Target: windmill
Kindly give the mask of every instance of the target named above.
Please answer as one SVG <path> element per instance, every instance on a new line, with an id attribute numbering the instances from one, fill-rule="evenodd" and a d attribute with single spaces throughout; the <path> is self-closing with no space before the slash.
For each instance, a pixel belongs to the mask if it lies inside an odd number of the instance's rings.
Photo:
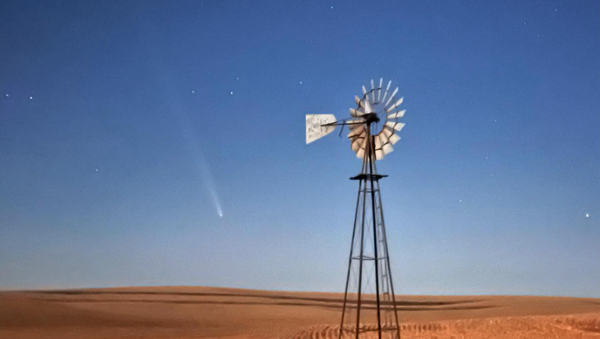
<path id="1" fill-rule="evenodd" d="M 396 98 L 398 87 L 390 94 L 391 80 L 384 89 L 382 78 L 377 86 L 373 79 L 370 84 L 371 90 L 362 87 L 363 97 L 355 96 L 356 108 L 350 108 L 350 118 L 337 120 L 333 114 L 318 114 L 306 115 L 306 143 L 308 144 L 333 132 L 337 126 L 348 126 L 350 132 L 347 136 L 350 140 L 352 149 L 362 161 L 361 173 L 349 179 L 358 181 L 358 191 L 344 296 L 339 337 L 356 337 L 365 336 L 372 337 L 376 334 L 378 338 L 400 338 L 400 329 L 393 285 L 379 181 L 388 175 L 378 174 L 376 161 L 393 151 L 393 145 L 400 140 L 398 133 L 406 124 L 397 121 L 405 115 L 405 110 L 399 110 L 404 98 Z"/>

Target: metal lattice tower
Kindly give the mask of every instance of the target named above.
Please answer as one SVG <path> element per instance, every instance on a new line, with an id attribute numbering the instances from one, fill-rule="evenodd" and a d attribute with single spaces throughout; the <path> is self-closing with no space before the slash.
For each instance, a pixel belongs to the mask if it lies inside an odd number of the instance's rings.
<path id="1" fill-rule="evenodd" d="M 368 135 L 367 151 L 363 161 L 361 173 L 350 179 L 359 181 L 358 192 L 349 260 L 339 337 L 348 336 L 359 338 L 362 333 L 376 332 L 379 338 L 400 338 L 400 331 L 388 250 L 385 225 L 379 180 L 388 176 L 378 174 L 374 157 L 374 136 Z"/>
<path id="2" fill-rule="evenodd" d="M 393 338 L 400 339 L 400 328 L 393 284 L 379 180 L 388 176 L 378 174 L 376 162 L 392 151 L 394 144 L 401 139 L 397 134 L 406 124 L 397 121 L 404 116 L 405 110 L 394 111 L 403 102 L 403 98 L 395 99 L 398 88 L 388 97 L 391 80 L 383 90 L 383 78 L 377 87 L 372 79 L 370 92 L 363 86 L 363 98 L 355 97 L 356 107 L 349 110 L 353 118 L 339 121 L 332 114 L 306 115 L 306 143 L 310 143 L 332 132 L 338 126 L 348 126 L 351 131 L 347 136 L 351 141 L 351 147 L 362 160 L 361 172 L 351 179 L 359 182 L 351 245 L 339 334 L 338 338 L 346 337 Z"/>

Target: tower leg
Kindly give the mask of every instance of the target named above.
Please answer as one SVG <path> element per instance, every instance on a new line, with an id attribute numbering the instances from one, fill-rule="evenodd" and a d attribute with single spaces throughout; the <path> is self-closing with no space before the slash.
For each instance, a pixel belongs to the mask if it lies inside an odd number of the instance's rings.
<path id="1" fill-rule="evenodd" d="M 344 318 L 346 310 L 348 291 L 351 270 L 352 264 L 352 258 L 355 238 L 356 232 L 356 225 L 353 229 L 350 253 L 348 263 L 348 267 L 346 283 L 345 289 L 344 300 L 343 304 L 341 321 L 339 334 L 338 338 L 341 339 L 342 334 L 344 329 Z M 354 221 L 355 226 L 357 221 L 358 215 L 358 211 L 361 195 L 362 181 L 360 181 L 359 184 L 355 214 Z"/>
<path id="2" fill-rule="evenodd" d="M 356 324 L 356 334 L 355 338 L 358 339 L 360 332 L 360 322 L 362 294 L 362 286 L 363 270 L 364 248 L 365 213 L 366 205 L 366 186 L 367 188 L 366 181 L 363 186 L 364 187 L 363 194 L 362 214 L 361 231 L 360 251 L 359 262 L 358 291 Z"/>

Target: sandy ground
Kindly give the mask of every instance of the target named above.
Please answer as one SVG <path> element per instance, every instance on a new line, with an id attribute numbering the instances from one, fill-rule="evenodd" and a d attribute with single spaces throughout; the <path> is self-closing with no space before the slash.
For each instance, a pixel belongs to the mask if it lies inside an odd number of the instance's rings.
<path id="1" fill-rule="evenodd" d="M 278 292 L 237 289 L 190 287 L 145 287 L 133 288 L 6 292 L 0 293 L 0 338 L 229 338 L 337 338 L 343 295 L 335 293 Z M 591 338 L 600 339 L 600 299 L 546 297 L 470 296 L 398 296 L 398 304 L 402 326 L 401 338 Z"/>

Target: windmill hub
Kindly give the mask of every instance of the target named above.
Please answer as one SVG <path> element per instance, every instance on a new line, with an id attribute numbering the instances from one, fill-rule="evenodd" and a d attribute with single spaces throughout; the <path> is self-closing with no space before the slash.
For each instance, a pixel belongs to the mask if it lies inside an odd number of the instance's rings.
<path id="1" fill-rule="evenodd" d="M 376 113 L 371 112 L 364 115 L 363 116 L 367 125 L 371 125 L 372 123 L 376 123 L 380 122 L 380 119 Z"/>

